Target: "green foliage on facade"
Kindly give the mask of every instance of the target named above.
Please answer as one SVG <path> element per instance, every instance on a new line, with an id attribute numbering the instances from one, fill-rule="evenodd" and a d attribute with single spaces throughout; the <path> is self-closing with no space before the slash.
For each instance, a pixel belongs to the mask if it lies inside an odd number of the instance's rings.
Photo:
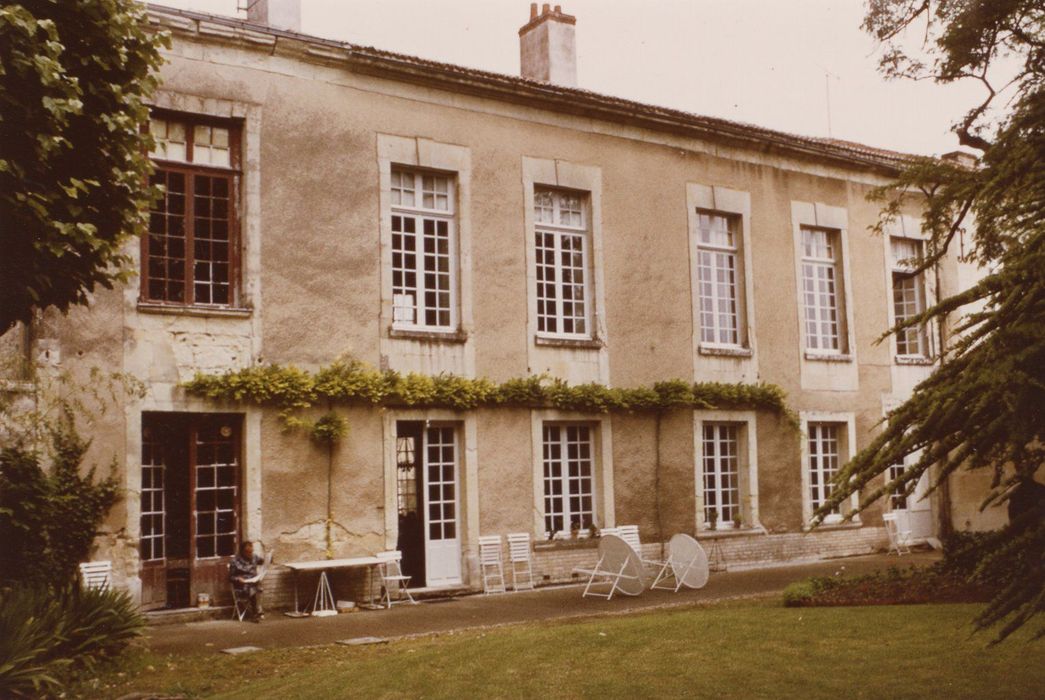
<path id="1" fill-rule="evenodd" d="M 544 375 L 513 379 L 498 384 L 486 379 L 471 379 L 449 374 L 433 376 L 376 369 L 356 360 L 339 361 L 311 373 L 293 366 L 267 365 L 231 371 L 218 375 L 199 374 L 182 385 L 189 393 L 214 400 L 272 406 L 280 409 L 287 418 L 295 410 L 310 408 L 320 402 L 361 406 L 436 408 L 467 410 L 482 408 L 550 408 L 587 413 L 656 412 L 679 408 L 764 410 L 781 416 L 791 425 L 797 424 L 794 413 L 787 404 L 785 392 L 778 386 L 767 384 L 690 383 L 682 380 L 659 382 L 650 387 L 612 388 L 596 383 L 573 385 Z"/>
<path id="2" fill-rule="evenodd" d="M 97 284 L 107 288 L 130 277 L 123 247 L 128 238 L 145 231 L 145 213 L 153 193 L 145 184 L 149 172 L 146 98 L 156 86 L 155 72 L 161 63 L 158 47 L 166 36 L 149 31 L 144 4 L 131 0 L 25 0 L 0 5 L 0 222 L 0 334 L 17 321 L 29 322 L 34 310 L 82 304 Z"/>
<path id="3" fill-rule="evenodd" d="M 974 167 L 930 159 L 914 160 L 893 185 L 873 193 L 884 205 L 883 224 L 913 198 L 924 206 L 923 229 L 930 237 L 921 270 L 929 270 L 950 251 L 982 266 L 985 276 L 971 288 L 941 299 L 937 304 L 892 331 L 935 321 L 943 327 L 944 353 L 940 368 L 916 388 L 911 398 L 888 416 L 884 430 L 837 475 L 834 493 L 816 514 L 821 517 L 860 490 L 863 508 L 895 488 L 911 486 L 934 464 L 934 487 L 960 469 L 985 470 L 994 476 L 983 505 L 1008 502 L 1011 524 L 975 545 L 978 575 L 1004 570 L 1011 581 L 976 620 L 981 627 L 999 624 L 1001 639 L 1045 609 L 1045 499 L 1035 478 L 1045 458 L 1045 171 L 1042 166 L 1045 143 L 1045 9 L 1039 0 L 915 3 L 903 0 L 871 0 L 864 27 L 887 46 L 880 68 L 889 76 L 949 82 L 970 78 L 985 85 L 984 100 L 970 109 L 953 128 L 961 144 L 981 152 Z M 902 475 L 879 488 L 870 488 L 871 481 L 912 455 L 921 455 Z M 912 55 L 903 37 L 910 26 L 926 37 L 922 55 Z M 962 318 L 955 326 L 950 325 L 951 316 Z M 1008 67 L 996 65 L 1003 56 Z"/>

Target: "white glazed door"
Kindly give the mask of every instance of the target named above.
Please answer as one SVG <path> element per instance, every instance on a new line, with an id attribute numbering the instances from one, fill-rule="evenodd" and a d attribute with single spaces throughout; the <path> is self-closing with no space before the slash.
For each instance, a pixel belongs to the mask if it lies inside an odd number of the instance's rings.
<path id="1" fill-rule="evenodd" d="M 456 433 L 453 427 L 428 427 L 425 437 L 425 450 L 424 487 L 427 496 L 425 532 L 426 552 L 426 577 L 428 586 L 446 586 L 461 584 L 461 552 L 459 530 L 459 499 Z"/>

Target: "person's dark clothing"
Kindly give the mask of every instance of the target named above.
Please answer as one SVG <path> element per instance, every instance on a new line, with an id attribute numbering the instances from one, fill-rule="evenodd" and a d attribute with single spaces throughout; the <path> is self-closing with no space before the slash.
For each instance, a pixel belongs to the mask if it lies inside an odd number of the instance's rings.
<path id="1" fill-rule="evenodd" d="M 229 565 L 229 575 L 237 598 L 248 603 L 248 613 L 251 619 L 259 620 L 263 613 L 260 596 L 262 590 L 258 582 L 250 583 L 245 583 L 238 579 L 255 577 L 258 573 L 258 566 L 265 562 L 259 555 L 254 555 L 249 559 L 237 554 Z"/>

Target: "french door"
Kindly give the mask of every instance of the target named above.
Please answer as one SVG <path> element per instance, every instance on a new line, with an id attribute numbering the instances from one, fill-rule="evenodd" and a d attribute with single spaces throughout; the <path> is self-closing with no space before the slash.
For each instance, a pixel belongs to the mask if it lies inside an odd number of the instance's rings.
<path id="1" fill-rule="evenodd" d="M 186 607 L 195 604 L 200 593 L 206 593 L 216 604 L 229 597 L 227 567 L 238 546 L 240 534 L 241 487 L 241 418 L 235 415 L 213 414 L 146 413 L 142 422 L 140 552 L 143 608 Z"/>
<path id="2" fill-rule="evenodd" d="M 461 584 L 461 549 L 459 507 L 459 476 L 457 432 L 453 426 L 426 426 L 420 422 L 400 421 L 397 425 L 397 459 L 399 514 L 399 548 L 403 553 L 403 572 L 413 576 L 413 585 L 448 586 Z"/>

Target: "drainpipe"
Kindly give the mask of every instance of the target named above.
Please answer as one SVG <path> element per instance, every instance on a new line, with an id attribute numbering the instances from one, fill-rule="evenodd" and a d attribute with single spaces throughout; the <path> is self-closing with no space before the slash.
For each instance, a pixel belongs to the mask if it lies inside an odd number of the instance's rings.
<path id="1" fill-rule="evenodd" d="M 661 425 L 663 414 L 663 409 L 658 409 L 656 413 L 655 424 L 655 481 L 654 485 L 655 497 L 655 509 L 657 529 L 657 536 L 660 549 L 660 558 L 662 561 L 665 557 L 665 548 L 663 534 L 660 488 L 661 460 L 660 450 L 661 442 Z"/>
<path id="2" fill-rule="evenodd" d="M 328 461 L 327 480 L 327 497 L 325 527 L 326 559 L 333 559 L 332 520 L 333 513 L 332 500 L 333 472 L 335 441 L 331 440 L 327 440 Z M 333 410 L 332 402 L 328 400 L 328 413 Z"/>

